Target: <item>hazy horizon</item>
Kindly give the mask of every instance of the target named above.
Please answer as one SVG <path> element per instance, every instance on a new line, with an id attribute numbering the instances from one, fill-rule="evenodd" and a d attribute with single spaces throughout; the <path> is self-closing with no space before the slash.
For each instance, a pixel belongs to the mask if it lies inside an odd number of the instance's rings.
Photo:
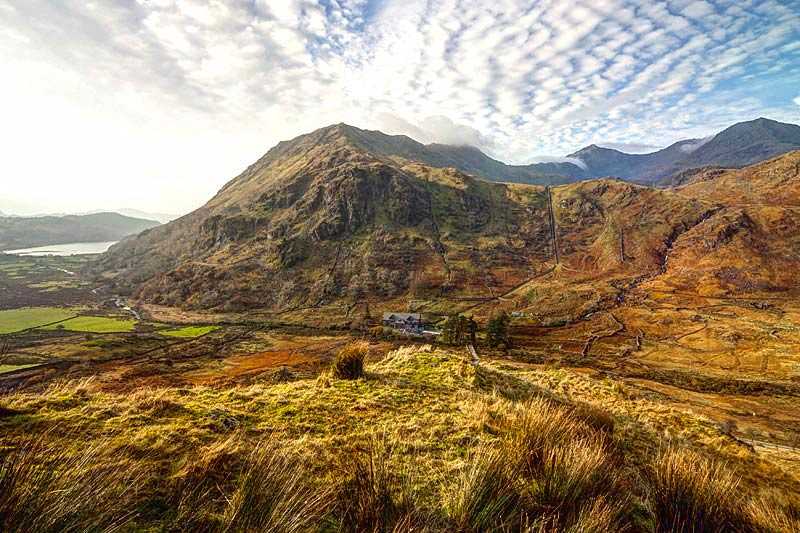
<path id="1" fill-rule="evenodd" d="M 631 152 L 652 151 L 682 139 L 707 137 L 734 123 L 763 116 L 784 122 L 800 123 L 800 35 L 797 5 L 773 0 L 675 0 L 658 4 L 637 0 L 505 2 L 489 7 L 480 2 L 410 2 L 365 0 L 182 2 L 140 0 L 136 2 L 0 1 L 0 49 L 4 51 L 6 82 L 0 90 L 4 120 L 0 130 L 7 153 L 0 165 L 5 178 L 0 211 L 22 214 L 128 208 L 181 215 L 197 207 L 277 142 L 335 122 L 408 135 L 420 141 L 475 145 L 497 159 L 516 164 L 563 156 L 592 143 Z"/>

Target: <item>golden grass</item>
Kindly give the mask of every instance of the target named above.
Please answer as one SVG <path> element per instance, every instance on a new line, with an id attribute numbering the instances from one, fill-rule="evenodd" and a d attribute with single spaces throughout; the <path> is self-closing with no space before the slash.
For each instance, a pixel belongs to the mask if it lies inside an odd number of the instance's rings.
<path id="1" fill-rule="evenodd" d="M 427 346 L 407 346 L 389 353 L 383 360 L 367 365 L 364 379 L 299 379 L 279 384 L 268 379 L 248 385 L 142 388 L 123 395 L 106 391 L 100 378 L 57 382 L 41 390 L 5 394 L 2 404 L 16 415 L 0 419 L 0 457 L 16 457 L 27 434 L 55 448 L 66 441 L 48 428 L 67 428 L 84 449 L 98 447 L 127 467 L 102 479 L 103 487 L 130 487 L 120 496 L 114 491 L 85 499 L 89 507 L 113 511 L 105 521 L 113 527 L 122 517 L 133 529 L 219 531 L 262 530 L 455 531 L 576 531 L 667 530 L 687 518 L 671 514 L 668 504 L 678 494 L 693 501 L 708 523 L 733 516 L 766 530 L 795 525 L 787 503 L 753 498 L 759 487 L 742 480 L 738 497 L 721 500 L 707 481 L 735 479 L 725 466 L 715 462 L 704 471 L 706 483 L 690 476 L 689 459 L 667 459 L 650 451 L 666 446 L 644 400 L 603 380 L 595 381 L 562 370 L 522 371 L 498 364 L 482 363 L 477 370 L 460 355 Z M 69 446 L 54 458 L 68 470 L 70 458 L 75 457 L 76 472 L 64 476 L 80 495 L 81 451 Z M 7 500 L 0 517 L 19 512 L 19 500 Z M 632 420 L 625 409 L 635 405 L 641 418 Z M 687 432 L 682 445 L 701 447 Z M 706 447 L 703 456 L 717 453 L 717 449 Z M 134 475 L 124 484 L 117 475 Z M 35 476 L 22 485 L 37 484 Z"/>

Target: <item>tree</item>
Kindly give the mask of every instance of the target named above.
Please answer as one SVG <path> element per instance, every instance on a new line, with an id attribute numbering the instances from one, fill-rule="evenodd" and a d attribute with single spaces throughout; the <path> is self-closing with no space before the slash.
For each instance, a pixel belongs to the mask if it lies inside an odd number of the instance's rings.
<path id="1" fill-rule="evenodd" d="M 467 318 L 457 314 L 451 314 L 448 317 L 442 329 L 442 333 L 441 338 L 443 343 L 451 345 L 462 345 L 466 343 L 468 334 L 472 337 L 470 325 L 470 321 Z"/>
<path id="2" fill-rule="evenodd" d="M 486 333 L 487 343 L 490 347 L 495 347 L 502 346 L 507 349 L 511 344 L 508 330 L 510 322 L 510 316 L 504 311 L 491 317 L 487 325 L 487 329 Z"/>

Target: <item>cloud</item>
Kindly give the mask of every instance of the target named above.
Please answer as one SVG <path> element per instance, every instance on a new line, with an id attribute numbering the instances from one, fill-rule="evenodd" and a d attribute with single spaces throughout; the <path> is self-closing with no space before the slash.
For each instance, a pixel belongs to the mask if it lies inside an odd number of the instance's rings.
<path id="1" fill-rule="evenodd" d="M 668 145 L 680 139 L 705 137 L 735 122 L 763 115 L 786 121 L 799 121 L 800 60 L 796 24 L 800 9 L 794 3 L 771 0 L 574 0 L 508 0 L 490 5 L 478 0 L 167 0 L 103 1 L 0 0 L 0 51 L 4 58 L 4 82 L 0 87 L 0 143 L 12 147 L 0 163 L 0 173 L 16 177 L 5 194 L 39 206 L 50 203 L 90 210 L 105 202 L 118 207 L 122 197 L 154 212 L 194 207 L 278 141 L 336 122 L 409 135 L 421 141 L 474 145 L 509 163 L 525 163 L 535 154 L 569 153 L 598 141 L 630 152 Z M 109 169 L 114 169 L 114 187 L 108 185 Z M 50 156 L 42 161 L 42 146 Z"/>
<path id="2" fill-rule="evenodd" d="M 493 150 L 493 141 L 474 128 L 461 124 L 457 124 L 445 116 L 433 116 L 424 118 L 417 126 L 400 117 L 389 113 L 380 113 L 376 118 L 380 130 L 386 133 L 407 135 L 424 144 L 439 143 L 460 146 L 470 146 L 485 150 Z"/>
<path id="3" fill-rule="evenodd" d="M 716 135 L 712 135 L 695 141 L 682 144 L 679 148 L 682 151 L 686 153 L 691 153 L 695 151 L 713 139 Z"/>
<path id="4" fill-rule="evenodd" d="M 663 148 L 663 146 L 644 144 L 638 143 L 612 142 L 610 143 L 596 143 L 598 146 L 616 150 L 626 153 L 633 154 L 638 154 L 651 153 L 659 150 Z"/>
<path id="5" fill-rule="evenodd" d="M 536 156 L 531 159 L 529 163 L 570 163 L 579 167 L 585 170 L 589 170 L 587 166 L 582 160 L 578 158 L 564 157 L 553 156 L 539 155 L 541 156 Z"/>
<path id="6" fill-rule="evenodd" d="M 797 96 L 797 97 L 793 99 L 793 101 L 796 105 L 800 106 L 800 96 Z"/>

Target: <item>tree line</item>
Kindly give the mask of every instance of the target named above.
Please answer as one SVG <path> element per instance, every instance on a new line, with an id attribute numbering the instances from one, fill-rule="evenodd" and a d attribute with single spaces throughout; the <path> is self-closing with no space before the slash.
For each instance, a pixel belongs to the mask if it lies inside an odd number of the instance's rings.
<path id="1" fill-rule="evenodd" d="M 473 317 L 468 317 L 458 314 L 450 314 L 442 327 L 441 343 L 456 346 L 468 344 L 477 345 L 479 326 Z M 511 340 L 509 332 L 510 318 L 507 312 L 503 311 L 490 317 L 485 329 L 485 343 L 490 347 L 507 349 L 511 347 Z"/>

